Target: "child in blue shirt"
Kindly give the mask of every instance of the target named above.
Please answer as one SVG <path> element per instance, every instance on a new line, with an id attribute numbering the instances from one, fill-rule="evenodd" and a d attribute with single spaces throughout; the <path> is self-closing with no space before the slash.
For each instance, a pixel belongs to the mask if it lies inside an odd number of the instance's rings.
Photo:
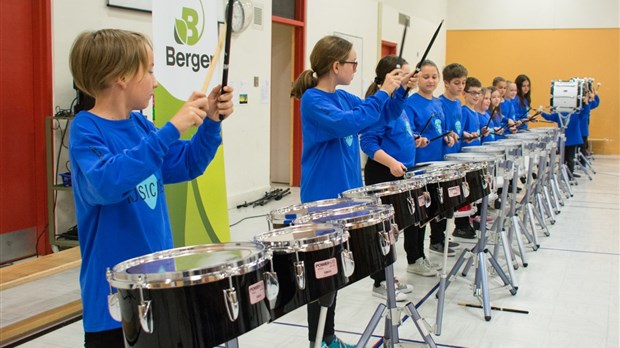
<path id="1" fill-rule="evenodd" d="M 523 74 L 521 74 L 516 77 L 515 82 L 517 92 L 516 97 L 512 100 L 517 120 L 517 125 L 519 129 L 529 129 L 528 124 L 523 122 L 522 121 L 527 119 L 531 106 L 531 82 L 528 76 Z"/>
<path id="2" fill-rule="evenodd" d="M 418 92 L 409 97 L 407 101 L 407 112 L 412 118 L 411 122 L 414 126 L 414 130 L 418 132 L 430 141 L 429 145 L 416 151 L 416 162 L 419 163 L 443 160 L 443 146 L 444 142 L 449 147 L 453 146 L 455 137 L 451 135 L 445 135 L 448 130 L 441 102 L 432 95 L 437 87 L 439 79 L 439 72 L 435 63 L 429 60 L 424 60 L 421 65 L 420 71 L 418 74 Z M 429 251 L 443 255 L 445 236 L 447 221 L 444 219 L 438 222 L 433 220 L 430 224 L 431 225 L 430 246 Z M 451 247 L 458 246 L 457 243 L 450 242 L 448 250 L 448 256 L 455 256 L 455 251 Z M 424 240 L 425 226 L 418 228 L 418 236 Z"/>
<path id="3" fill-rule="evenodd" d="M 462 93 L 464 88 L 468 73 L 467 69 L 462 65 L 457 63 L 453 63 L 446 66 L 442 71 L 444 86 L 444 93 L 438 98 L 441 102 L 443 111 L 446 119 L 447 129 L 450 130 L 455 142 L 451 148 L 444 143 L 444 154 L 455 153 L 460 152 L 461 144 L 461 139 L 463 131 L 461 102 L 458 98 Z"/>
<path id="4" fill-rule="evenodd" d="M 361 169 L 358 134 L 372 126 L 387 123 L 400 117 L 406 101 L 406 88 L 415 87 L 413 74 L 402 76 L 402 70 L 396 69 L 386 74 L 379 91 L 364 100 L 341 89 L 335 89 L 339 85 L 347 85 L 351 83 L 357 68 L 357 55 L 350 42 L 338 36 L 325 36 L 315 44 L 310 56 L 311 69 L 302 72 L 293 85 L 291 96 L 301 99 L 301 116 L 303 141 L 301 185 L 301 203 L 338 197 L 344 191 L 363 186 Z M 323 345 L 330 347 L 354 347 L 340 341 L 335 335 L 334 323 L 336 297 L 328 310 L 323 337 Z M 316 301 L 307 305 L 309 332 L 308 338 L 313 346 L 316 335 L 321 305 Z"/>
<path id="5" fill-rule="evenodd" d="M 400 117 L 386 124 L 374 126 L 362 133 L 360 140 L 361 148 L 368 156 L 364 171 L 365 184 L 369 185 L 403 179 L 405 172 L 416 164 L 416 147 L 424 147 L 428 143 L 426 138 L 415 135 L 407 113 L 403 110 Z M 403 229 L 404 239 L 404 248 L 407 255 L 408 271 L 413 270 L 416 263 L 420 264 L 415 273 L 427 276 L 434 276 L 437 272 L 426 265 L 423 250 L 424 246 L 423 239 L 419 239 L 416 226 L 398 226 Z M 371 84 L 366 94 L 367 98 L 377 92 L 386 74 L 393 70 L 396 66 L 400 66 L 404 73 L 409 74 L 409 64 L 403 59 L 393 55 L 389 55 L 381 59 L 377 66 L 375 82 Z M 381 271 L 371 275 L 374 280 L 373 295 L 382 298 L 386 298 L 385 277 L 385 272 Z M 396 290 L 396 301 L 407 301 L 406 293 L 410 293 L 414 287 L 398 282 L 398 286 Z"/>
<path id="6" fill-rule="evenodd" d="M 96 100 L 93 109 L 79 112 L 71 124 L 69 154 L 82 260 L 80 277 L 85 337 L 85 347 L 125 347 L 120 321 L 113 320 L 108 311 L 107 298 L 110 289 L 105 277 L 106 270 L 125 260 L 174 247 L 163 185 L 190 180 L 202 174 L 214 156 L 221 141 L 219 115 L 228 116 L 233 110 L 231 87 L 224 87 L 224 94 L 220 94 L 221 86 L 215 87 L 208 96 L 196 91 L 167 124 L 159 130 L 141 114 L 131 110 L 146 109 L 157 85 L 153 70 L 153 55 L 151 42 L 143 34 L 115 29 L 106 29 L 79 34 L 70 52 L 70 67 L 76 86 Z M 199 127 L 190 141 L 180 140 L 180 136 L 192 127 Z"/>

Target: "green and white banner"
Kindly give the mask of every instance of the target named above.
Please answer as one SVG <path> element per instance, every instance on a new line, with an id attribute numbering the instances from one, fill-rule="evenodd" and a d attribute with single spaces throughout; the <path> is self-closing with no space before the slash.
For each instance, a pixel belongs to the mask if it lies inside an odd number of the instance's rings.
<path id="1" fill-rule="evenodd" d="M 153 46 L 155 66 L 155 74 L 159 83 L 154 95 L 154 120 L 156 125 L 160 127 L 170 120 L 192 93 L 201 89 L 207 72 L 216 49 L 218 37 L 218 15 L 222 10 L 217 0 L 153 0 Z M 175 247 L 208 243 L 224 242 L 230 240 L 224 167 L 223 149 L 221 145 L 204 175 L 190 182 L 166 186 L 166 191 Z M 207 92 L 221 81 L 221 68 L 217 66 Z M 189 139 L 196 132 L 192 130 L 184 134 L 182 138 Z"/>

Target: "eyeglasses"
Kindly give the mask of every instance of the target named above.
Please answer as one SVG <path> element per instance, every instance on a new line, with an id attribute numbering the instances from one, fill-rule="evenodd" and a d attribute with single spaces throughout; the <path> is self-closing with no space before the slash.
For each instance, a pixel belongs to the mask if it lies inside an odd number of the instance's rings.
<path id="1" fill-rule="evenodd" d="M 482 95 L 482 92 L 478 91 L 468 91 L 464 93 L 470 94 L 474 96 L 477 96 Z"/>
<path id="2" fill-rule="evenodd" d="M 358 62 L 356 61 L 344 61 L 340 63 L 343 64 L 352 64 L 354 69 L 356 69 L 358 65 Z"/>

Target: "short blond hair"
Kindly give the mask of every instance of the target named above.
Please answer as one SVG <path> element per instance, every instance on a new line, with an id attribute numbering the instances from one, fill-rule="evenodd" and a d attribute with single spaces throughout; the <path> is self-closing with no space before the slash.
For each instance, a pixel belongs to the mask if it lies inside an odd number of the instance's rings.
<path id="1" fill-rule="evenodd" d="M 153 49 L 149 38 L 140 33 L 117 29 L 104 29 L 96 31 L 83 32 L 76 39 L 73 44 L 70 55 L 70 68 L 76 86 L 85 93 L 93 97 L 103 90 L 109 87 L 117 77 L 132 77 L 142 69 L 147 69 L 149 62 L 149 50 Z"/>

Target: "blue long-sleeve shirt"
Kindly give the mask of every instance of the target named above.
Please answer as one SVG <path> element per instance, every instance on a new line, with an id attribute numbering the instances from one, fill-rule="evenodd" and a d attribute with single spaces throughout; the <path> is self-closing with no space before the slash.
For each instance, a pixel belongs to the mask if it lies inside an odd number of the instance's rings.
<path id="1" fill-rule="evenodd" d="M 442 95 L 438 98 L 441 103 L 444 114 L 446 121 L 446 129 L 454 132 L 458 135 L 459 139 L 452 147 L 447 146 L 446 142 L 442 142 L 444 154 L 455 153 L 460 152 L 461 148 L 463 127 L 462 122 L 462 117 L 461 102 L 459 99 L 453 100 L 448 99 L 445 95 Z"/>
<path id="2" fill-rule="evenodd" d="M 406 107 L 408 115 L 412 118 L 410 122 L 414 127 L 414 132 L 418 133 L 422 136 L 427 138 L 429 141 L 445 133 L 446 131 L 445 118 L 441 104 L 437 98 L 427 99 L 423 97 L 417 92 L 407 99 Z M 434 161 L 443 161 L 443 139 L 440 138 L 430 142 L 425 148 L 416 149 L 416 163 Z M 427 122 L 429 122 L 427 127 L 423 129 Z"/>
<path id="3" fill-rule="evenodd" d="M 600 98 L 597 94 L 593 100 L 592 100 L 581 109 L 582 117 L 580 123 L 580 130 L 583 137 L 589 136 L 589 126 L 590 116 L 591 110 L 599 106 L 600 102 Z"/>
<path id="4" fill-rule="evenodd" d="M 555 112 L 550 114 L 544 112 L 540 114 L 547 120 L 552 121 L 557 123 L 560 128 L 562 124 L 566 125 L 565 135 L 566 139 L 565 145 L 567 146 L 578 145 L 583 144 L 583 140 L 580 129 L 580 122 L 581 114 L 577 112 L 570 115 L 570 120 L 568 117 L 568 113 L 564 112 L 560 113 Z M 565 124 L 568 120 L 568 125 Z M 559 118 L 562 117 L 562 120 Z"/>
<path id="5" fill-rule="evenodd" d="M 479 117 L 477 112 L 466 106 L 462 106 L 463 123 L 464 131 L 470 133 L 476 133 L 480 134 L 480 129 L 481 127 Z M 472 146 L 476 146 L 480 145 L 480 138 L 477 138 L 469 142 L 464 140 L 462 144 L 463 147 Z"/>
<path id="6" fill-rule="evenodd" d="M 301 99 L 301 114 L 303 143 L 300 197 L 302 202 L 307 202 L 338 197 L 344 191 L 362 186 L 361 166 L 358 134 L 371 126 L 381 125 L 401 116 L 405 100 L 405 90 L 400 86 L 393 94 L 392 98 L 382 90 L 364 100 L 343 90 L 337 90 L 332 93 L 313 88 L 306 90 Z"/>
<path id="7" fill-rule="evenodd" d="M 416 149 L 413 131 L 407 113 L 403 110 L 400 117 L 386 124 L 373 127 L 363 132 L 360 138 L 360 145 L 363 152 L 370 158 L 374 160 L 374 155 L 378 150 L 382 150 L 405 166 L 410 167 L 414 166 L 415 162 Z"/>
<path id="8" fill-rule="evenodd" d="M 85 332 L 95 332 L 119 328 L 122 324 L 112 319 L 107 309 L 107 298 L 109 287 L 105 277 L 106 270 L 128 259 L 174 247 L 172 237 L 164 190 L 164 184 L 190 180 L 202 174 L 214 156 L 221 141 L 220 124 L 206 119 L 190 141 L 179 140 L 180 135 L 177 129 L 169 122 L 159 130 L 139 113 L 131 113 L 128 119 L 115 121 L 101 118 L 85 110 L 77 114 L 70 127 L 69 157 L 71 162 L 72 182 L 82 260 L 80 276 L 81 293 L 83 306 L 83 323 Z"/>
<path id="9" fill-rule="evenodd" d="M 503 116 L 508 119 L 515 121 L 515 110 L 512 102 L 508 99 L 504 99 L 500 104 L 500 109 Z"/>
<path id="10" fill-rule="evenodd" d="M 496 127 L 488 112 L 480 113 L 478 111 L 478 115 L 481 131 L 482 132 L 482 127 L 488 127 L 491 132 L 488 136 L 485 136 L 481 138 L 481 144 L 496 141 L 495 136 L 493 133 L 493 128 Z"/>
<path id="11" fill-rule="evenodd" d="M 518 96 L 511 100 L 513 101 L 512 102 L 515 114 L 515 121 L 518 121 L 527 118 L 530 109 L 530 105 L 528 101 L 525 99 L 522 100 L 524 104 L 525 105 L 522 105 L 519 97 Z M 522 129 L 527 129 L 529 128 L 527 123 L 525 123 L 520 127 L 518 128 Z"/>

